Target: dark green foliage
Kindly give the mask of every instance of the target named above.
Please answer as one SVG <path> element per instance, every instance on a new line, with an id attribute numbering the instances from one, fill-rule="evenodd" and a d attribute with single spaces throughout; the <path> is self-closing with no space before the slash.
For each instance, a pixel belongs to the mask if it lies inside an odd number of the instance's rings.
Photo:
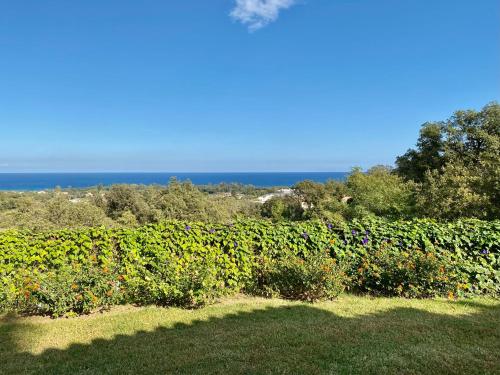
<path id="1" fill-rule="evenodd" d="M 427 124 L 423 126 L 416 150 L 410 150 L 396 161 L 397 167 L 396 172 L 404 178 L 420 183 L 417 196 L 417 207 L 419 215 L 448 220 L 464 217 L 495 219 L 500 218 L 500 105 L 496 103 L 487 104 L 481 111 L 457 111 L 449 120 L 439 123 Z"/>
<path id="2" fill-rule="evenodd" d="M 396 172 L 407 179 L 417 182 L 422 182 L 425 178 L 426 171 L 439 170 L 445 163 L 445 159 L 443 154 L 445 145 L 444 147 L 443 123 L 424 123 L 420 131 L 420 135 L 417 142 L 417 149 L 410 149 L 402 156 L 397 157 L 396 162 L 397 167 Z"/>

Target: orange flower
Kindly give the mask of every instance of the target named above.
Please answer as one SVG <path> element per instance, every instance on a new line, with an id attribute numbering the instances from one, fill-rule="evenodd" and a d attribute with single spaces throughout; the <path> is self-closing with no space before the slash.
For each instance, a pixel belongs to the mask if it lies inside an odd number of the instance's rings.
<path id="1" fill-rule="evenodd" d="M 78 285 L 74 283 L 71 285 L 71 289 L 73 290 L 77 290 L 78 289 Z"/>
<path id="2" fill-rule="evenodd" d="M 90 292 L 89 290 L 88 294 L 89 294 L 91 298 L 93 303 L 95 303 L 99 300 L 98 299 L 91 290 Z"/>
<path id="3" fill-rule="evenodd" d="M 453 300 L 455 297 L 454 293 L 450 291 L 448 294 L 448 298 L 449 300 Z"/>

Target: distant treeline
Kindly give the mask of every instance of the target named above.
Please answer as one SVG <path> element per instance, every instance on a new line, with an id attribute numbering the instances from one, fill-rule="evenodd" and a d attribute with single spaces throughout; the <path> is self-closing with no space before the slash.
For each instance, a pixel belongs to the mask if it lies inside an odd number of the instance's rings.
<path id="1" fill-rule="evenodd" d="M 480 111 L 457 111 L 446 121 L 424 123 L 415 147 L 396 159 L 396 167 L 376 166 L 365 172 L 355 167 L 345 181 L 329 181 L 325 183 L 303 181 L 295 185 L 291 191 L 280 192 L 261 200 L 256 199 L 278 189 L 264 189 L 246 185 L 230 184 L 199 186 L 173 179 L 166 186 L 116 185 L 108 187 L 40 192 L 0 192 L 0 229 L 17 228 L 36 230 L 97 226 L 116 227 L 130 227 L 172 219 L 208 222 L 228 223 L 241 218 L 265 218 L 276 221 L 301 221 L 315 218 L 335 223 L 374 215 L 391 220 L 423 217 L 444 220 L 463 218 L 500 219 L 500 105 L 491 102 Z"/>

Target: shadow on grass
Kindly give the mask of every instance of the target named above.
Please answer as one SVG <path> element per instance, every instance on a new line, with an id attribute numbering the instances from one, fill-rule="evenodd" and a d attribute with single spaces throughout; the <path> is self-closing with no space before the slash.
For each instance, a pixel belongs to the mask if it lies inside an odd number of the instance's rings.
<path id="1" fill-rule="evenodd" d="M 310 305 L 298 304 L 237 313 L 188 324 L 178 324 L 170 328 L 158 328 L 152 332 L 138 332 L 130 336 L 117 336 L 110 340 L 98 339 L 87 345 L 75 344 L 64 350 L 50 349 L 36 355 L 20 351 L 15 340 L 32 327 L 27 323 L 19 324 L 13 314 L 4 317 L 0 330 L 0 374 L 163 374 L 167 373 L 198 374 L 290 374 L 333 374 L 337 373 L 354 374 L 406 373 L 445 374 L 500 374 L 500 307 L 476 304 L 477 314 L 456 316 L 436 314 L 412 308 L 399 308 L 370 315 L 343 317 Z"/>

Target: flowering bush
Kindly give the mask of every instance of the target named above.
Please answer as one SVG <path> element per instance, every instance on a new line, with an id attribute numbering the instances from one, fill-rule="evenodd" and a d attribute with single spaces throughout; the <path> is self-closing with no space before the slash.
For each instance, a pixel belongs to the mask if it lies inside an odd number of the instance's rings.
<path id="1" fill-rule="evenodd" d="M 64 266 L 57 270 L 51 270 L 46 272 L 21 270 L 13 275 L 10 286 L 11 292 L 6 299 L 6 303 L 13 308 L 28 313 L 57 316 L 87 314 L 99 308 L 105 308 L 119 303 L 122 299 L 122 291 L 120 277 L 106 267 L 102 268 L 91 265 L 76 265 Z"/>
<path id="2" fill-rule="evenodd" d="M 138 267 L 133 275 L 127 276 L 127 282 L 130 300 L 142 304 L 154 304 L 166 306 L 198 307 L 227 292 L 225 288 L 225 281 L 216 266 L 217 258 L 214 251 L 205 254 L 186 254 L 181 257 L 170 255 L 164 256 L 162 260 L 157 259 Z"/>
<path id="3" fill-rule="evenodd" d="M 418 248 L 402 250 L 390 244 L 384 244 L 378 249 L 369 253 L 362 259 L 355 272 L 356 286 L 360 291 L 391 296 L 414 297 L 432 297 L 442 295 L 454 296 L 466 294 L 470 286 L 467 281 L 467 277 L 457 266 L 457 262 L 452 259 L 447 259 L 433 251 L 425 252 Z"/>
<path id="4" fill-rule="evenodd" d="M 323 252 L 317 252 L 305 258 L 288 254 L 285 254 L 282 258 L 274 259 L 261 258 L 260 265 L 255 271 L 254 283 L 250 289 L 254 292 L 266 296 L 277 296 L 289 299 L 305 300 L 310 302 L 327 299 L 333 299 L 339 295 L 345 288 L 348 279 L 346 273 L 347 267 L 344 261 L 338 261 Z"/>

